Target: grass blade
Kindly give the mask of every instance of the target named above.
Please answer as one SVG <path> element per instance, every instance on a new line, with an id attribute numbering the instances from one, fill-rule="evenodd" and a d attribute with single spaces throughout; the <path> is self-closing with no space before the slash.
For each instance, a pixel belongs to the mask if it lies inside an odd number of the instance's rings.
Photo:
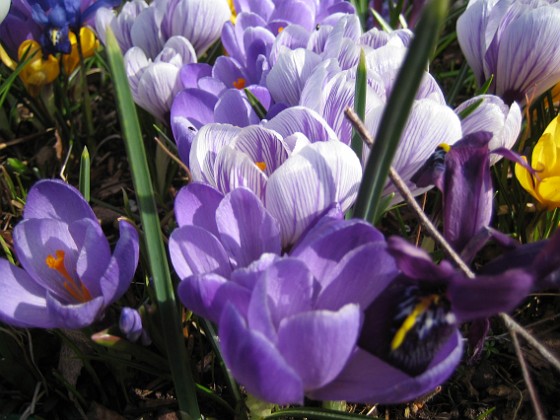
<path id="1" fill-rule="evenodd" d="M 107 32 L 107 53 L 117 97 L 118 111 L 135 189 L 139 205 L 148 257 L 154 288 L 162 323 L 161 327 L 180 411 L 184 418 L 200 419 L 195 387 L 184 343 L 178 311 L 166 253 L 162 239 L 160 223 L 154 197 L 153 187 L 149 172 L 145 148 L 142 138 L 138 117 L 129 87 L 121 51 L 110 28 Z"/>
<path id="2" fill-rule="evenodd" d="M 365 117 L 367 90 L 367 71 L 364 51 L 362 48 L 360 55 L 360 59 L 357 67 L 355 88 L 354 105 L 354 110 L 361 120 L 364 121 Z M 352 132 L 351 147 L 361 161 L 362 156 L 363 142 L 358 132 L 353 127 Z"/>

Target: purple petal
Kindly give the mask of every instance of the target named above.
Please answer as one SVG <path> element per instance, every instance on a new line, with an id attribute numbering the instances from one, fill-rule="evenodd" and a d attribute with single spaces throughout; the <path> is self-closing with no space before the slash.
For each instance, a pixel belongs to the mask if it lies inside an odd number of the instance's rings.
<path id="1" fill-rule="evenodd" d="M 125 220 L 119 220 L 119 238 L 108 266 L 100 280 L 100 287 L 105 301 L 105 305 L 108 305 L 121 297 L 129 287 L 135 273 L 137 267 L 139 256 L 139 242 L 138 233 L 135 227 Z"/>
<path id="2" fill-rule="evenodd" d="M 457 276 L 451 281 L 447 293 L 452 305 L 452 309 L 459 322 L 489 317 L 500 312 L 508 312 L 512 310 L 526 297 L 532 289 L 534 284 L 534 277 L 525 270 L 521 269 L 513 269 L 498 275 L 490 276 L 477 276 L 475 280 Z"/>
<path id="3" fill-rule="evenodd" d="M 206 318 L 214 322 L 219 322 L 223 310 L 228 303 L 234 306 L 236 310 L 244 314 L 248 312 L 249 303 L 251 296 L 251 291 L 214 273 L 200 275 L 193 275 L 181 281 L 178 287 L 178 294 L 185 307 L 197 314 Z"/>
<path id="4" fill-rule="evenodd" d="M 317 308 L 335 310 L 341 308 L 345 303 L 352 302 L 358 304 L 363 310 L 395 279 L 398 273 L 394 260 L 387 252 L 385 243 L 380 241 L 361 246 L 347 253 L 333 271 L 327 274 L 327 278 L 322 281 L 322 289 L 317 299 Z"/>
<path id="5" fill-rule="evenodd" d="M 1 298 L 0 311 L 0 320 L 5 323 L 19 327 L 28 327 L 51 328 L 56 327 L 56 322 L 48 314 L 46 308 L 46 290 L 35 282 L 25 271 L 11 264 L 6 259 L 0 259 L 0 294 Z"/>
<path id="6" fill-rule="evenodd" d="M 218 100 L 215 106 L 214 113 L 215 122 L 231 124 L 240 127 L 245 127 L 252 124 L 258 124 L 260 120 L 244 93 L 237 89 L 233 88 L 225 91 Z"/>
<path id="7" fill-rule="evenodd" d="M 259 162 L 264 163 L 264 168 L 263 172 L 269 177 L 279 166 L 285 162 L 288 157 L 288 152 L 282 138 L 278 133 L 260 126 L 251 126 L 243 129 L 235 139 L 233 143 L 234 148 L 248 155 L 253 162 Z"/>
<path id="8" fill-rule="evenodd" d="M 54 319 L 58 328 L 79 329 L 90 325 L 100 318 L 104 305 L 104 300 L 102 295 L 84 303 L 74 304 L 67 304 L 60 301 L 49 292 L 46 297 L 47 305 L 47 311 L 50 317 Z"/>
<path id="9" fill-rule="evenodd" d="M 221 149 L 215 162 L 215 180 L 217 188 L 221 191 L 225 193 L 232 191 L 236 188 L 243 187 L 248 188 L 260 197 L 263 197 L 267 181 L 267 176 L 248 155 L 228 145 Z"/>
<path id="10" fill-rule="evenodd" d="M 231 273 L 229 257 L 218 239 L 209 232 L 204 229 L 197 226 L 187 225 L 174 230 L 169 239 L 169 250 L 171 261 L 176 272 L 181 279 L 185 279 L 194 274 L 201 274 L 213 272 L 226 277 Z"/>
<path id="11" fill-rule="evenodd" d="M 317 311 L 307 312 L 284 319 L 281 323 L 278 332 L 278 348 L 287 362 L 300 375 L 305 391 L 317 389 L 331 382 L 344 368 L 355 347 L 361 324 L 361 318 L 359 306 L 354 304 L 349 304 L 336 311 Z M 325 343 L 330 343 L 326 348 Z"/>
<path id="12" fill-rule="evenodd" d="M 198 132 L 193 141 L 189 158 L 191 174 L 194 181 L 199 181 L 207 183 L 213 186 L 217 186 L 214 177 L 214 166 L 216 157 L 220 149 L 225 145 L 230 143 L 241 129 L 228 124 L 216 124 L 208 124 L 202 127 Z"/>
<path id="13" fill-rule="evenodd" d="M 199 86 L 198 82 L 201 78 L 208 77 L 212 77 L 212 66 L 206 63 L 188 63 L 183 66 L 180 71 L 180 76 L 184 89 L 193 88 L 198 88 Z"/>
<path id="14" fill-rule="evenodd" d="M 336 134 L 324 119 L 316 112 L 305 107 L 295 106 L 286 109 L 282 111 L 268 122 L 264 124 L 264 127 L 277 132 L 284 138 L 299 132 L 305 135 L 311 142 L 324 141 L 337 138 Z"/>
<path id="15" fill-rule="evenodd" d="M 77 189 L 59 180 L 43 180 L 34 184 L 28 193 L 27 200 L 23 215 L 24 219 L 53 219 L 62 221 L 69 223 L 80 219 L 87 218 L 96 221 L 97 219 L 90 206 L 83 198 Z"/>
<path id="16" fill-rule="evenodd" d="M 485 78 L 483 66 L 483 57 L 486 49 L 485 32 L 489 11 L 492 7 L 485 1 L 470 2 L 469 6 L 457 21 L 457 36 L 461 49 L 480 86 L 484 82 Z"/>
<path id="17" fill-rule="evenodd" d="M 344 213 L 351 205 L 355 198 L 362 173 L 360 164 L 355 154 L 349 147 L 338 141 L 316 142 L 305 147 L 298 153 L 294 154 L 279 168 L 274 172 L 268 180 L 265 199 L 265 204 L 270 213 L 280 222 L 283 244 L 294 243 L 305 230 L 325 211 L 333 206 L 339 205 Z"/>
<path id="18" fill-rule="evenodd" d="M 138 89 L 137 96 L 133 98 L 137 104 L 158 118 L 164 121 L 171 108 L 174 98 L 181 90 L 181 82 L 179 78 L 179 68 L 173 64 L 162 62 L 157 62 L 149 65 L 143 73 L 138 83 Z"/>
<path id="19" fill-rule="evenodd" d="M 427 370 L 419 376 L 412 377 L 395 368 L 378 358 L 358 348 L 341 374 L 332 382 L 321 390 L 310 393 L 310 397 L 325 400 L 345 400 L 366 403 L 393 404 L 411 401 L 420 396 L 432 391 L 446 380 L 453 372 L 460 361 L 462 354 L 462 340 L 458 330 L 447 342 L 438 353 Z"/>
<path id="20" fill-rule="evenodd" d="M 316 279 L 322 280 L 330 273 L 344 256 L 353 249 L 368 243 L 376 243 L 383 240 L 382 234 L 368 223 L 360 220 L 354 219 L 346 221 L 336 219 L 328 217 L 323 217 L 313 227 L 309 232 L 304 235 L 291 251 L 289 255 L 304 261 Z"/>
<path id="21" fill-rule="evenodd" d="M 180 227 L 190 225 L 194 225 L 204 229 L 217 236 L 218 230 L 216 223 L 216 211 L 224 195 L 209 185 L 193 182 L 182 188 L 177 195 L 174 202 L 175 216 L 177 223 Z"/>
<path id="22" fill-rule="evenodd" d="M 243 267 L 258 259 L 264 253 L 271 253 L 280 254 L 281 250 L 279 226 L 277 222 L 270 216 L 257 196 L 248 189 L 239 188 L 226 195 L 220 204 L 216 212 L 216 219 L 221 241 L 224 247 L 237 263 L 237 265 Z"/>
<path id="23" fill-rule="evenodd" d="M 162 11 L 155 7 L 149 7 L 142 10 L 135 18 L 134 23 L 130 30 L 130 36 L 133 46 L 141 48 L 149 58 L 154 59 L 162 49 L 165 41 L 161 29 L 161 24 L 163 19 L 163 15 Z"/>
<path id="24" fill-rule="evenodd" d="M 277 62 L 270 71 L 266 79 L 266 85 L 275 101 L 284 103 L 293 106 L 298 105 L 304 85 L 307 79 L 311 74 L 313 70 L 321 61 L 321 57 L 311 51 L 300 48 L 292 51 L 284 48 L 279 56 Z"/>
<path id="25" fill-rule="evenodd" d="M 231 304 L 223 311 L 219 325 L 221 343 L 224 360 L 235 377 L 246 389 L 250 393 L 260 399 L 278 404 L 302 404 L 304 397 L 302 381 L 297 374 L 287 363 L 275 347 L 261 334 L 247 329 L 245 322 Z"/>
<path id="26" fill-rule="evenodd" d="M 59 250 L 64 252 L 64 265 L 72 278 L 76 275 L 75 271 L 77 254 L 77 249 L 73 238 L 69 232 L 67 224 L 54 219 L 27 219 L 17 224 L 13 231 L 14 247 L 20 263 L 26 272 L 40 285 L 47 290 L 54 292 L 57 296 L 70 301 L 74 300 L 64 286 L 64 279 L 57 270 L 52 269 L 47 265 L 46 260 L 49 255 L 55 256 Z"/>

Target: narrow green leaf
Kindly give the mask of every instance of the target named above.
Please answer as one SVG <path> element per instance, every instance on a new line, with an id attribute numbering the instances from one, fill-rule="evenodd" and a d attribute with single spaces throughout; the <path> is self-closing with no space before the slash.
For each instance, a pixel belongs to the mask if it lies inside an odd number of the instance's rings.
<path id="1" fill-rule="evenodd" d="M 365 32 L 366 28 L 367 19 L 368 7 L 368 0 L 350 0 L 350 1 L 356 10 L 356 15 L 359 17 L 362 28 Z"/>
<path id="2" fill-rule="evenodd" d="M 494 79 L 494 75 L 492 74 L 485 82 L 483 86 L 479 87 L 481 88 L 477 90 L 476 95 L 481 95 L 486 94 L 488 90 Z"/>
<path id="3" fill-rule="evenodd" d="M 471 104 L 459 113 L 458 117 L 462 120 L 469 116 L 470 115 L 482 104 L 483 100 L 482 98 L 477 100 Z"/>
<path id="4" fill-rule="evenodd" d="M 265 108 L 260 102 L 258 99 L 249 89 L 245 88 L 244 91 L 248 99 L 251 106 L 257 115 L 261 120 L 265 118 L 267 113 L 266 109 Z"/>
<path id="5" fill-rule="evenodd" d="M 79 180 L 79 189 L 83 196 L 86 201 L 90 202 L 90 169 L 91 165 L 89 152 L 87 146 L 85 146 L 81 155 L 80 165 Z"/>
<path id="6" fill-rule="evenodd" d="M 354 105 L 354 109 L 356 113 L 362 121 L 365 119 L 365 115 L 367 91 L 367 72 L 364 49 L 362 49 L 360 53 L 360 59 L 357 67 L 355 88 Z M 353 128 L 352 133 L 351 146 L 360 160 L 362 156 L 363 141 L 355 128 Z"/>
<path id="7" fill-rule="evenodd" d="M 291 408 L 279 410 L 265 418 L 265 420 L 293 418 L 297 419 L 322 420 L 337 420 L 358 419 L 381 420 L 377 417 L 365 416 L 357 414 L 345 413 L 337 411 L 319 408 L 301 407 L 303 408 Z"/>
<path id="8" fill-rule="evenodd" d="M 431 55 L 435 47 L 439 31 L 444 20 L 449 6 L 449 0 L 430 0 L 425 7 L 404 61 L 395 81 L 393 91 L 388 100 L 372 149 L 365 167 L 363 179 L 359 189 L 354 211 L 354 217 L 361 218 L 371 221 L 376 220 L 379 216 L 381 197 L 391 163 L 395 154 L 418 88 Z"/>
<path id="9" fill-rule="evenodd" d="M 110 28 L 107 32 L 107 53 L 117 97 L 117 106 L 133 180 L 139 206 L 150 268 L 156 297 L 161 317 L 161 326 L 167 351 L 168 360 L 174 383 L 176 395 L 181 413 L 184 418 L 200 419 L 200 415 L 196 395 L 196 391 L 184 343 L 179 314 L 162 237 L 160 223 L 154 197 L 154 192 L 149 172 L 146 154 L 139 123 L 138 117 L 129 87 L 121 51 Z"/>

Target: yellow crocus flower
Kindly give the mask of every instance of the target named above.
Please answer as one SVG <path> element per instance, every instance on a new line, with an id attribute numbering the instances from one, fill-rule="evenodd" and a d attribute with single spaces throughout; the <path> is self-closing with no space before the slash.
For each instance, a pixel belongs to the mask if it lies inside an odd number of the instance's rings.
<path id="1" fill-rule="evenodd" d="M 25 40 L 20 46 L 18 50 L 18 60 L 30 58 L 29 62 L 24 66 L 19 75 L 28 91 L 32 96 L 36 96 L 42 87 L 53 82 L 59 76 L 59 62 L 57 58 L 50 54 L 45 60 L 39 43 L 33 40 Z"/>
<path id="2" fill-rule="evenodd" d="M 532 175 L 529 171 L 517 163 L 515 167 L 515 174 L 521 185 L 540 203 L 547 209 L 551 210 L 560 206 L 560 115 L 558 115 L 548 126 L 535 146 L 533 150 L 531 161 L 531 167 L 535 170 L 536 174 Z"/>
<path id="3" fill-rule="evenodd" d="M 80 30 L 80 40 L 83 57 L 84 59 L 93 56 L 99 46 L 99 42 L 92 30 L 86 27 L 82 27 Z M 75 70 L 79 63 L 79 54 L 76 35 L 72 32 L 69 32 L 69 38 L 72 48 L 71 52 L 62 56 L 62 62 L 66 74 L 69 75 Z"/>

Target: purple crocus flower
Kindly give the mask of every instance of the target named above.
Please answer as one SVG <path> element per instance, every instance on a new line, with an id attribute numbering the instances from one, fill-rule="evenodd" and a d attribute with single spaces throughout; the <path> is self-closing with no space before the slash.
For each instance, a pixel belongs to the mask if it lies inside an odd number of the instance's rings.
<path id="1" fill-rule="evenodd" d="M 457 22 L 457 33 L 460 46 L 480 85 L 493 74 L 494 78 L 490 87 L 490 92 L 502 97 L 506 103 L 532 101 L 560 81 L 560 48 L 557 41 L 560 36 L 560 5 L 557 1 L 545 0 L 534 1 L 528 0 L 471 0 L 466 9 Z"/>
<path id="2" fill-rule="evenodd" d="M 166 121 L 169 117 L 169 112 L 175 96 L 182 90 L 182 86 L 179 74 L 183 65 L 189 63 L 196 62 L 196 53 L 188 39 L 181 36 L 170 37 L 161 50 L 152 61 L 140 47 L 133 47 L 128 50 L 124 57 L 125 66 L 133 98 L 136 103 L 161 120 Z"/>
<path id="3" fill-rule="evenodd" d="M 492 275 L 480 275 L 473 279 L 467 278 L 444 260 L 438 265 L 434 264 L 428 254 L 396 236 L 388 239 L 388 250 L 395 258 L 402 274 L 387 286 L 373 301 L 366 310 L 357 349 L 341 374 L 325 388 L 310 394 L 312 398 L 328 400 L 333 398 L 368 403 L 393 403 L 409 401 L 432 390 L 450 376 L 461 359 L 462 351 L 462 342 L 458 327 L 462 322 L 484 318 L 498 313 L 512 310 L 532 290 L 534 275 L 527 269 L 512 269 Z"/>
<path id="4" fill-rule="evenodd" d="M 119 319 L 119 329 L 126 337 L 131 342 L 141 341 L 142 345 L 147 346 L 151 344 L 151 339 L 147 331 L 143 327 L 141 315 L 138 310 L 128 307 L 123 307 Z"/>
<path id="5" fill-rule="evenodd" d="M 32 12 L 31 7 L 26 0 L 13 0 L 10 7 L 9 12 L 0 26 L 0 37 L 3 46 L 10 57 L 14 60 L 18 60 L 18 50 L 23 41 L 28 40 L 38 40 L 41 34 L 41 28 L 32 18 Z"/>
<path id="6" fill-rule="evenodd" d="M 361 166 L 355 154 L 348 146 L 338 141 L 329 126 L 313 111 L 300 107 L 293 107 L 285 110 L 262 126 L 253 126 L 242 128 L 224 124 L 207 124 L 195 136 L 190 153 L 189 163 L 193 180 L 210 184 L 225 194 L 240 186 L 247 187 L 260 197 L 266 207 L 280 223 L 284 245 L 294 243 L 307 227 L 330 207 L 337 205 L 345 212 L 353 203 L 361 177 Z"/>
<path id="7" fill-rule="evenodd" d="M 60 181 L 54 180 L 43 180 L 35 184 L 29 191 L 22 220 L 14 229 L 13 234 L 15 251 L 22 268 L 17 267 L 0 258 L 0 320 L 8 324 L 21 327 L 60 328 L 81 328 L 89 325 L 102 317 L 104 310 L 127 290 L 135 272 L 139 256 L 138 235 L 134 227 L 126 221 L 119 221 L 120 237 L 113 252 L 92 210 L 76 189 Z"/>
<path id="8" fill-rule="evenodd" d="M 201 184 L 191 184 L 182 190 L 175 207 L 179 228 L 172 233 L 169 244 L 171 260 L 181 280 L 178 291 L 181 301 L 196 313 L 218 323 L 222 350 L 226 364 L 240 383 L 252 394 L 261 399 L 279 404 L 302 403 L 304 396 L 318 391 L 339 375 L 354 350 L 361 326 L 362 310 L 396 276 L 395 265 L 387 253 L 383 236 L 366 222 L 356 220 L 348 221 L 329 216 L 323 218 L 303 236 L 287 255 L 281 256 L 280 227 L 252 192 L 243 188 L 234 189 L 224 197 L 209 187 Z"/>

